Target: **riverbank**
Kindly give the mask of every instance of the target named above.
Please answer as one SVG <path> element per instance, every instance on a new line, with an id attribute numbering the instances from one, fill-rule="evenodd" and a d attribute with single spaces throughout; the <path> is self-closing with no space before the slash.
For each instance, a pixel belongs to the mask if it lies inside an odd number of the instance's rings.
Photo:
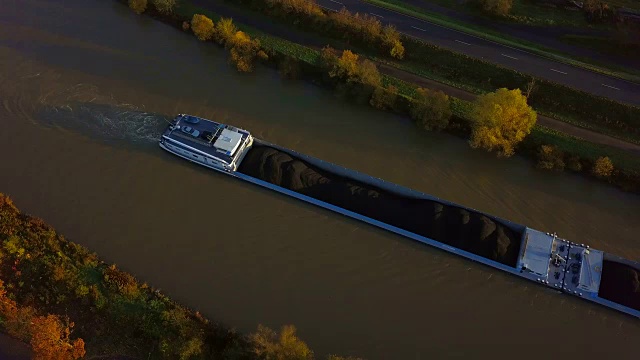
<path id="1" fill-rule="evenodd" d="M 201 359 L 222 358 L 257 359 L 265 355 L 275 356 L 293 352 L 300 359 L 313 359 L 313 352 L 295 336 L 295 327 L 284 326 L 279 336 L 270 329 L 260 326 L 254 334 L 241 334 L 203 316 L 199 312 L 180 305 L 146 283 L 141 283 L 132 275 L 104 262 L 98 256 L 82 246 L 69 241 L 41 220 L 20 212 L 7 196 L 0 192 L 0 257 L 0 304 L 1 328 L 11 336 L 30 343 L 36 356 L 57 356 L 62 359 L 73 359 L 84 356 L 95 357 L 140 359 L 163 358 L 196 358 Z"/>
<path id="2" fill-rule="evenodd" d="M 615 84 L 624 91 L 611 92 L 601 85 L 609 78 L 600 76 L 589 71 L 571 71 L 565 68 L 548 77 L 549 70 L 545 70 L 543 75 L 530 59 L 520 66 L 510 67 L 503 63 L 504 56 L 488 61 L 497 52 L 506 51 L 500 47 L 494 48 L 491 43 L 484 44 L 490 53 L 472 51 L 473 57 L 439 40 L 437 35 L 414 36 L 399 32 L 398 40 L 403 46 L 403 56 L 393 56 L 376 38 L 377 34 L 384 33 L 381 21 L 373 15 L 367 15 L 372 8 L 354 15 L 343 9 L 339 12 L 323 9 L 312 2 L 304 1 L 288 8 L 282 1 L 268 2 L 264 0 L 214 1 L 191 0 L 193 4 L 203 8 L 210 9 L 225 16 L 231 10 L 248 14 L 252 17 L 273 24 L 283 24 L 328 40 L 325 44 L 340 48 L 343 43 L 351 50 L 412 73 L 479 94 L 495 91 L 499 88 L 520 89 L 528 94 L 529 104 L 540 114 L 631 142 L 639 143 L 640 139 L 637 128 L 640 111 L 638 98 L 632 95 L 636 88 L 626 82 Z M 420 25 L 405 18 L 406 21 L 395 20 L 405 33 L 409 24 Z M 384 11 L 385 19 L 395 14 Z M 528 90 L 532 81 L 536 83 L 532 90 Z M 470 43 L 475 41 L 464 39 Z M 306 10 L 305 6 L 314 11 Z"/>
<path id="3" fill-rule="evenodd" d="M 565 162 L 570 170 L 590 176 L 595 160 L 603 156 L 611 158 L 615 167 L 611 176 L 600 180 L 613 184 L 626 191 L 638 193 L 640 189 L 640 164 L 637 155 L 607 146 L 594 144 L 538 125 L 519 147 L 516 152 L 535 161 L 539 159 L 540 147 L 545 144 L 555 146 L 560 152 L 556 154 L 562 159 L 563 169 Z M 320 65 L 320 53 L 317 48 L 313 48 L 279 38 L 252 27 L 241 24 L 237 24 L 240 29 L 261 41 L 262 46 L 270 55 L 267 65 L 282 69 L 282 64 L 293 59 L 301 77 L 323 86 L 335 87 L 335 82 L 324 75 L 327 70 Z M 147 10 L 147 14 L 155 18 L 166 22 L 184 31 L 183 23 L 189 21 L 194 14 L 202 13 L 217 21 L 221 16 L 209 10 L 200 8 L 185 1 L 172 15 L 160 15 L 151 5 Z M 392 84 L 398 88 L 398 96 L 390 110 L 405 115 L 409 113 L 417 85 L 406 82 L 391 76 L 383 76 L 384 85 Z M 466 137 L 469 131 L 468 113 L 472 103 L 459 99 L 452 99 L 452 108 L 454 116 L 447 131 Z M 308 34 L 291 32 L 298 41 L 306 40 L 321 43 L 315 38 L 308 38 Z"/>

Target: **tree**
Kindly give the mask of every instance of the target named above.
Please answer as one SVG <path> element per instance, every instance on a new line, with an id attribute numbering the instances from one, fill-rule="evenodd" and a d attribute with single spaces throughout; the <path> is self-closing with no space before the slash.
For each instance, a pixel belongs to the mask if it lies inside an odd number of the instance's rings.
<path id="1" fill-rule="evenodd" d="M 391 109 L 393 108 L 397 97 L 398 91 L 397 87 L 389 84 L 386 88 L 379 86 L 375 89 L 372 96 L 370 100 L 370 104 L 375 108 L 382 110 Z"/>
<path id="2" fill-rule="evenodd" d="M 8 333 L 10 335 L 24 341 L 28 341 L 31 333 L 31 321 L 36 315 L 35 310 L 30 307 L 18 307 L 15 301 L 6 296 L 3 281 L 0 279 L 0 316 L 2 319 L 3 327 Z"/>
<path id="3" fill-rule="evenodd" d="M 606 178 L 611 176 L 613 172 L 614 168 L 612 161 L 608 157 L 604 156 L 605 157 L 599 157 L 595 162 L 592 169 L 592 173 L 597 177 L 602 178 Z"/>
<path id="4" fill-rule="evenodd" d="M 513 5 L 513 0 L 480 0 L 480 4 L 482 5 L 483 10 L 491 14 L 500 16 L 504 16 L 508 15 Z"/>
<path id="5" fill-rule="evenodd" d="M 250 340 L 253 346 L 254 352 L 257 356 L 261 357 L 267 360 L 313 360 L 313 353 L 306 344 L 295 335 L 296 330 L 293 325 L 287 325 L 283 326 L 279 334 L 260 324 L 256 333 L 250 335 Z"/>
<path id="6" fill-rule="evenodd" d="M 358 66 L 355 74 L 355 78 L 350 81 L 356 81 L 373 88 L 381 86 L 382 77 L 376 65 L 372 61 L 365 59 Z"/>
<path id="7" fill-rule="evenodd" d="M 204 346 L 204 331 L 199 327 L 197 322 L 193 321 L 189 314 L 183 309 L 177 307 L 163 312 L 162 317 L 163 323 L 170 332 L 178 335 L 173 337 L 165 337 L 161 346 L 162 351 L 168 355 L 177 355 L 180 360 L 187 360 L 195 356 L 202 354 Z"/>
<path id="8" fill-rule="evenodd" d="M 336 77 L 349 80 L 355 79 L 356 75 L 358 71 L 358 55 L 349 50 L 344 50 L 341 56 L 337 60 L 334 65 L 329 71 L 329 75 L 332 77 Z"/>
<path id="9" fill-rule="evenodd" d="M 279 68 L 282 78 L 294 80 L 298 78 L 301 72 L 300 64 L 296 59 L 290 56 L 286 56 L 279 61 Z"/>
<path id="10" fill-rule="evenodd" d="M 128 0 L 128 4 L 131 9 L 137 14 L 140 14 L 146 10 L 147 4 L 147 0 Z"/>
<path id="11" fill-rule="evenodd" d="M 526 86 L 525 91 L 525 96 L 528 100 L 529 99 L 532 93 L 537 89 L 536 80 L 533 76 L 532 76 Z"/>
<path id="12" fill-rule="evenodd" d="M 33 319 L 32 324 L 32 331 L 31 343 L 35 360 L 73 360 L 81 358 L 85 355 L 84 342 L 81 338 L 71 341 L 69 337 L 73 323 L 66 325 L 55 315 L 48 315 L 46 316 L 39 316 Z"/>
<path id="13" fill-rule="evenodd" d="M 359 61 L 358 55 L 349 50 L 344 50 L 342 54 L 339 58 L 333 57 L 331 48 L 324 48 L 322 57 L 329 67 L 329 76 L 337 78 L 350 82 L 354 82 L 373 87 L 381 86 L 381 76 L 375 64 L 369 60 Z"/>
<path id="14" fill-rule="evenodd" d="M 214 33 L 215 29 L 213 21 L 205 15 L 198 14 L 194 14 L 191 21 L 191 27 L 194 33 L 198 39 L 202 41 L 206 41 L 211 39 Z"/>
<path id="15" fill-rule="evenodd" d="M 400 33 L 391 25 L 386 25 L 381 34 L 382 38 L 383 45 L 387 47 L 391 56 L 398 59 L 403 59 L 405 51 L 405 49 L 400 39 Z"/>
<path id="16" fill-rule="evenodd" d="M 513 156 L 515 146 L 519 143 L 529 134 L 537 119 L 537 114 L 527 103 L 526 97 L 522 94 L 520 89 L 509 90 L 502 87 L 495 92 L 482 95 L 477 97 L 471 116 L 473 121 L 470 145 L 474 148 L 481 148 L 491 151 L 497 151 L 499 156 Z"/>
<path id="17" fill-rule="evenodd" d="M 231 47 L 233 39 L 238 30 L 231 18 L 221 18 L 216 27 L 215 35 L 215 39 L 219 44 L 223 44 L 227 47 Z"/>
<path id="18" fill-rule="evenodd" d="M 236 67 L 239 72 L 251 72 L 253 68 L 253 63 L 257 55 L 261 52 L 260 47 L 260 42 L 256 39 L 252 39 L 242 31 L 238 31 L 230 42 L 232 47 L 230 51 L 230 60 Z M 263 51 L 260 57 L 262 58 L 266 57 L 266 55 Z"/>
<path id="19" fill-rule="evenodd" d="M 564 153 L 555 146 L 551 145 L 541 145 L 539 149 L 537 154 L 538 160 L 537 167 L 542 169 L 551 170 L 563 170 L 565 167 L 564 157 Z"/>
<path id="20" fill-rule="evenodd" d="M 155 7 L 161 14 L 167 15 L 172 14 L 174 10 L 177 2 L 177 0 L 152 0 Z"/>
<path id="21" fill-rule="evenodd" d="M 0 316 L 2 319 L 4 329 L 11 335 L 23 341 L 30 341 L 35 360 L 74 360 L 85 356 L 84 343 L 83 339 L 76 339 L 72 341 L 69 338 L 73 324 L 68 322 L 68 319 L 63 323 L 59 317 L 54 315 L 41 316 L 37 316 L 35 309 L 28 306 L 18 306 L 16 302 L 7 297 L 2 280 L 0 280 Z"/>
<path id="22" fill-rule="evenodd" d="M 420 125 L 427 130 L 440 130 L 447 127 L 452 114 L 449 97 L 441 91 L 436 91 L 422 88 L 418 88 L 414 102 L 410 112 L 411 117 Z"/>

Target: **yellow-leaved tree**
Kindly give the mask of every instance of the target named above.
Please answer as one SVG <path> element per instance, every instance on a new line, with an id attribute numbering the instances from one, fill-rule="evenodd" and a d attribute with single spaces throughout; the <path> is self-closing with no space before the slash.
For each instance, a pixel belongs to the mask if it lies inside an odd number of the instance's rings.
<path id="1" fill-rule="evenodd" d="M 613 172 L 614 168 L 612 161 L 608 157 L 600 157 L 595 161 L 592 169 L 592 173 L 596 176 L 600 178 L 606 178 L 611 176 Z"/>
<path id="2" fill-rule="evenodd" d="M 344 78 L 352 81 L 356 79 L 356 75 L 358 72 L 358 62 L 359 56 L 351 51 L 349 50 L 344 50 L 341 56 L 337 60 L 333 67 L 329 71 L 330 77 Z"/>
<path id="3" fill-rule="evenodd" d="M 221 18 L 216 27 L 215 35 L 215 39 L 219 44 L 223 44 L 227 47 L 231 47 L 234 37 L 238 31 L 236 27 L 231 18 Z"/>
<path id="4" fill-rule="evenodd" d="M 194 33 L 199 40 L 206 41 L 211 39 L 214 33 L 215 28 L 212 20 L 204 15 L 198 14 L 194 14 L 191 21 L 191 27 Z"/>
<path id="5" fill-rule="evenodd" d="M 255 354 L 262 358 L 272 360 L 313 360 L 313 353 L 305 343 L 296 336 L 296 328 L 292 325 L 287 325 L 283 326 L 279 334 L 265 326 L 259 325 L 256 333 L 250 335 L 250 339 L 252 343 Z"/>
<path id="6" fill-rule="evenodd" d="M 405 49 L 400 39 L 400 34 L 393 25 L 388 25 L 384 27 L 381 33 L 384 45 L 388 48 L 391 56 L 398 59 L 403 59 L 405 53 Z"/>
<path id="7" fill-rule="evenodd" d="M 470 144 L 473 148 L 481 148 L 491 151 L 497 151 L 498 155 L 507 157 L 513 155 L 515 146 L 519 143 L 529 134 L 537 119 L 537 113 L 527 104 L 527 100 L 520 89 L 509 90 L 503 87 L 494 92 L 481 95 L 476 99 L 474 108 L 471 114 L 473 122 Z"/>
<path id="8" fill-rule="evenodd" d="M 263 60 L 269 59 L 268 58 L 267 54 L 260 50 L 260 42 L 256 39 L 252 39 L 245 33 L 241 31 L 236 32 L 236 33 L 231 41 L 230 62 L 234 64 L 239 72 L 251 72 L 253 69 L 253 63 L 256 57 L 256 56 Z"/>

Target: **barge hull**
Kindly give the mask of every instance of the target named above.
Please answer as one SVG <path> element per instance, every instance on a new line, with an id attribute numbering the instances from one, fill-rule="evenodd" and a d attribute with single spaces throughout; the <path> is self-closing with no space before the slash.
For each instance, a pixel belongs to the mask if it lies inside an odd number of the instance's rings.
<path id="1" fill-rule="evenodd" d="M 343 208 L 245 174 L 238 171 L 231 172 L 212 167 L 176 153 L 159 144 L 163 149 L 188 160 L 251 183 L 335 212 L 448 252 L 538 283 L 545 286 L 607 307 L 635 317 L 640 318 L 640 311 L 611 301 L 598 296 L 596 287 L 595 291 L 580 291 L 577 284 L 571 284 L 569 278 L 571 261 L 569 257 L 572 253 L 589 253 L 589 247 L 558 238 L 553 234 L 538 231 L 505 219 L 500 218 L 411 189 L 316 158 L 255 138 L 253 138 L 253 145 L 269 147 L 277 150 L 299 159 L 319 169 L 394 193 L 409 197 L 439 202 L 446 205 L 480 213 L 522 234 L 520 241 L 520 256 L 517 266 L 510 266 L 446 244 Z M 526 257 L 527 251 L 533 252 L 534 238 L 541 239 L 544 244 L 555 249 L 566 246 L 566 250 L 561 255 L 566 257 L 565 263 L 556 269 L 562 274 L 554 279 L 553 274 L 529 271 L 525 271 L 524 259 L 530 260 L 536 256 Z M 619 259 L 624 263 L 640 269 L 640 264 L 605 253 L 606 258 L 614 258 Z M 538 257 L 538 263 L 551 262 L 551 248 L 548 253 Z"/>

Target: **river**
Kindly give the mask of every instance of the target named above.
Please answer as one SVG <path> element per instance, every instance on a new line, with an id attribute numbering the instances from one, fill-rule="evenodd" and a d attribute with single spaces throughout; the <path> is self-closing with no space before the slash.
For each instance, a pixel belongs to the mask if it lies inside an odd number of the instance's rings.
<path id="1" fill-rule="evenodd" d="M 155 140 L 174 113 L 184 112 L 211 118 L 251 130 L 257 137 L 496 215 L 634 259 L 640 259 L 640 198 L 577 176 L 538 171 L 522 158 L 500 159 L 470 148 L 463 140 L 445 135 L 419 132 L 403 118 L 346 103 L 309 84 L 282 82 L 276 72 L 258 66 L 256 74 L 242 75 L 231 70 L 225 52 L 145 16 L 137 16 L 120 4 L 109 0 L 5 0 L 0 3 L 0 191 L 9 194 L 20 209 L 44 219 L 71 240 L 81 244 L 189 306 L 242 331 L 253 331 L 259 322 L 274 328 L 295 323 L 301 336 L 318 354 L 360 355 L 369 359 L 405 359 L 557 356 L 635 358 L 640 329 L 638 320 L 532 284 L 335 214 L 201 168 L 162 152 Z"/>

